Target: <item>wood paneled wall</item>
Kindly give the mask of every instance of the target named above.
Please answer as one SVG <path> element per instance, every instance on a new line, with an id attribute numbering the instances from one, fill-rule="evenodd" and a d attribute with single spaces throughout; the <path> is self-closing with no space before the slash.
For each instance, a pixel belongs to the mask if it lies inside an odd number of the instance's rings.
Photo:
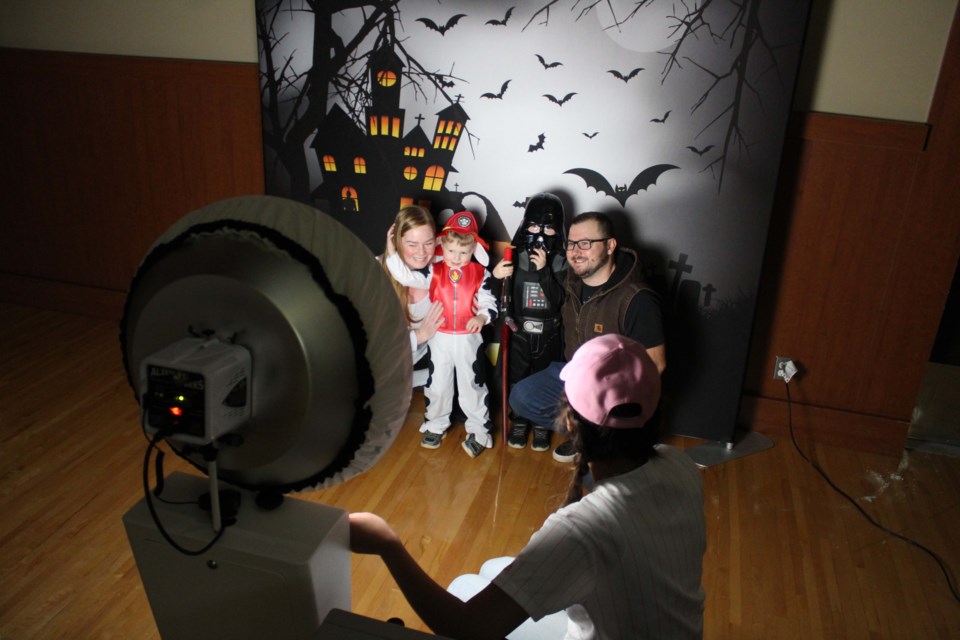
<path id="1" fill-rule="evenodd" d="M 263 169 L 257 69 L 255 65 L 151 59 L 0 49 L 0 75 L 4 87 L 0 94 L 0 175 L 3 197 L 0 215 L 0 288 L 19 301 L 119 317 L 120 304 L 137 264 L 160 233 L 187 212 L 229 196 L 263 193 Z"/>
<path id="2" fill-rule="evenodd" d="M 951 38 L 929 124 L 907 124 L 820 114 L 795 114 L 787 141 L 763 275 L 741 413 L 745 422 L 777 430 L 786 424 L 783 384 L 770 379 L 775 355 L 791 356 L 801 365 L 802 374 L 791 383 L 796 426 L 831 441 L 885 452 L 903 447 L 910 416 L 960 249 L 959 182 L 956 175 L 960 142 L 956 113 L 960 113 L 960 47 L 955 32 Z M 225 197 L 264 192 L 257 65 L 143 59 L 0 49 L 0 72 L 5 88 L 0 94 L 0 174 L 5 198 L 0 211 L 0 299 L 117 318 L 133 271 L 154 239 L 182 214 Z"/>
<path id="3" fill-rule="evenodd" d="M 786 417 L 784 384 L 771 378 L 776 355 L 795 358 L 802 372 L 790 385 L 798 426 L 818 432 L 826 439 L 863 448 L 888 451 L 902 448 L 960 252 L 960 63 L 960 12 L 954 19 L 928 124 L 910 124 L 810 113 L 796 117 L 787 141 L 762 278 L 742 411 L 745 421 L 783 427 Z"/>

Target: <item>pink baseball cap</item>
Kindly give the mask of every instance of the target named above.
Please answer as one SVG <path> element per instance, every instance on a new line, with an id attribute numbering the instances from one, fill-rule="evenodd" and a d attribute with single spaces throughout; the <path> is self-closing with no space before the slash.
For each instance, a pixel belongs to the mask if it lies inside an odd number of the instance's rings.
<path id="1" fill-rule="evenodd" d="M 617 334 L 606 334 L 584 342 L 561 371 L 559 378 L 565 382 L 564 390 L 569 403 L 576 412 L 592 423 L 609 428 L 639 428 L 644 426 L 656 409 L 660 398 L 661 380 L 657 367 L 641 343 Z M 625 405 L 636 405 L 632 411 L 613 412 L 616 408 Z"/>

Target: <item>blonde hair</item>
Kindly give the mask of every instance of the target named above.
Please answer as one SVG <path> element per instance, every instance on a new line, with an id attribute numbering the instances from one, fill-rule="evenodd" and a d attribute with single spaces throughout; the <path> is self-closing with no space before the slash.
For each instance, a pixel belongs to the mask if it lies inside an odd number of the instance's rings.
<path id="1" fill-rule="evenodd" d="M 405 234 L 412 229 L 423 226 L 429 226 L 434 236 L 436 233 L 436 223 L 431 213 L 424 207 L 417 205 L 409 205 L 400 209 L 394 220 L 394 232 L 391 238 L 395 251 L 402 254 L 402 239 Z M 408 322 L 412 323 L 414 321 L 409 314 L 409 301 L 407 288 L 394 278 L 385 264 L 386 250 L 379 259 L 382 267 L 391 283 L 401 303 Z"/>
<path id="2" fill-rule="evenodd" d="M 453 231 L 449 231 L 444 235 L 440 239 L 443 244 L 448 244 L 455 242 L 459 245 L 464 245 L 464 246 L 476 244 L 476 237 L 472 234 L 463 234 Z"/>

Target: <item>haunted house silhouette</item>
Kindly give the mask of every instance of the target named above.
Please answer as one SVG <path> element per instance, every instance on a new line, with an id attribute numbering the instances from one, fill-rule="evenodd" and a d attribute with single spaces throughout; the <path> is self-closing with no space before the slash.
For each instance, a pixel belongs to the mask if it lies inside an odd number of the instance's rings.
<path id="1" fill-rule="evenodd" d="M 374 251 L 382 247 L 384 234 L 400 207 L 417 203 L 436 213 L 453 204 L 446 184 L 450 174 L 456 172 L 452 162 L 469 117 L 458 102 L 438 112 L 432 140 L 421 127 L 422 116 L 417 116 L 417 124 L 405 135 L 401 136 L 405 121 L 405 110 L 400 107 L 403 63 L 390 46 L 383 46 L 370 57 L 369 72 L 371 100 L 366 110 L 366 132 L 336 103 L 320 123 L 311 146 L 317 155 L 323 180 L 313 194 L 316 201 L 325 201 L 324 209 L 357 235 Z"/>

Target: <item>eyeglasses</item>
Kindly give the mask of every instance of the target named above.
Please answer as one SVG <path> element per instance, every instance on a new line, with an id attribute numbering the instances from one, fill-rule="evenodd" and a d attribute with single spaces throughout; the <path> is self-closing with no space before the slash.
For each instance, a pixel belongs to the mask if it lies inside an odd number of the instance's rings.
<path id="1" fill-rule="evenodd" d="M 593 243 L 604 242 L 611 238 L 601 238 L 599 239 L 583 239 L 575 241 L 565 241 L 565 248 L 567 252 L 572 251 L 575 247 L 583 251 L 587 251 L 591 248 Z"/>

